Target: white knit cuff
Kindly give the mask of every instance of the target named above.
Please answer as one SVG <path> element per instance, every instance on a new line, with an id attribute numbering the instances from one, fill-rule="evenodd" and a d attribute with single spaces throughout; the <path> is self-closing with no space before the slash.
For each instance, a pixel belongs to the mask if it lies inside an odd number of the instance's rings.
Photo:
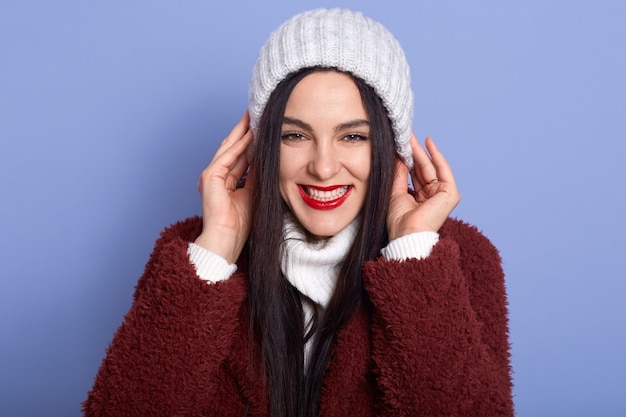
<path id="1" fill-rule="evenodd" d="M 202 279 L 213 283 L 227 279 L 236 271 L 237 267 L 235 264 L 230 264 L 222 257 L 213 252 L 206 249 L 190 241 L 187 252 L 191 262 L 195 267 L 197 275 Z"/>
<path id="2" fill-rule="evenodd" d="M 434 246 L 439 240 L 439 234 L 436 232 L 425 231 L 423 232 L 417 232 L 402 236 L 391 241 L 386 247 L 381 250 L 381 254 L 388 260 L 397 260 L 402 261 L 410 258 L 423 259 L 429 256 Z"/>

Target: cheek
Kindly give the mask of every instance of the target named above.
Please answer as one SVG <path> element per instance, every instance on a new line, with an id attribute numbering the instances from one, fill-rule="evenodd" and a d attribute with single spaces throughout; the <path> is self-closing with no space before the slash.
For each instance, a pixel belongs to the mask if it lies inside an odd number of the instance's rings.
<path id="1" fill-rule="evenodd" d="M 281 184 L 281 185 L 291 177 L 290 173 L 291 167 L 287 158 L 285 158 L 281 157 L 279 171 L 279 180 Z"/>
<path id="2" fill-rule="evenodd" d="M 371 174 L 371 158 L 368 158 L 366 162 L 364 162 L 363 167 L 363 171 L 362 176 L 363 174 L 364 181 L 369 182 L 369 178 Z"/>
<path id="3" fill-rule="evenodd" d="M 286 201 L 288 200 L 288 192 L 292 187 L 295 180 L 295 174 L 297 171 L 295 168 L 294 159 L 289 157 L 288 152 L 281 152 L 280 166 L 279 173 L 279 187 L 282 198 Z"/>
<path id="4" fill-rule="evenodd" d="M 281 181 L 294 181 L 300 172 L 304 170 L 307 164 L 306 153 L 301 150 L 288 147 L 281 148 L 280 162 L 279 177 Z"/>
<path id="5" fill-rule="evenodd" d="M 284 175 L 285 173 L 282 166 L 281 162 L 281 167 L 279 175 L 279 187 L 280 193 L 284 201 L 285 199 L 286 201 L 286 192 L 285 194 L 287 181 Z"/>
<path id="6" fill-rule="evenodd" d="M 363 182 L 368 183 L 371 172 L 372 161 L 371 154 L 371 148 L 370 147 L 357 154 L 352 156 L 353 165 L 355 176 Z"/>

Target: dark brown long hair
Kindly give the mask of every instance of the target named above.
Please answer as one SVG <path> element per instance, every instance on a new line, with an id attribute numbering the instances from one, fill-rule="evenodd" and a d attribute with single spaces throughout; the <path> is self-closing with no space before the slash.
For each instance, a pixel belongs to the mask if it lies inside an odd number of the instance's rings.
<path id="1" fill-rule="evenodd" d="M 281 130 L 287 101 L 296 84 L 307 75 L 316 71 L 327 71 L 333 69 L 313 67 L 295 72 L 282 81 L 271 95 L 258 126 L 257 148 L 252 163 L 252 228 L 247 247 L 249 252 L 249 307 L 253 340 L 260 346 L 269 396 L 270 412 L 271 417 L 311 417 L 317 414 L 323 380 L 337 332 L 367 301 L 361 278 L 361 269 L 364 262 L 377 257 L 381 248 L 387 244 L 386 220 L 396 154 L 393 131 L 387 113 L 380 98 L 368 84 L 350 74 L 358 88 L 369 119 L 372 145 L 372 159 L 368 193 L 361 211 L 361 223 L 353 243 L 341 268 L 335 290 L 325 311 L 315 308 L 314 323 L 315 335 L 308 368 L 304 369 L 304 347 L 306 340 L 302 303 L 307 302 L 282 274 L 280 267 L 280 247 L 283 240 L 283 219 L 287 209 L 281 197 L 278 185 L 280 161 Z"/>

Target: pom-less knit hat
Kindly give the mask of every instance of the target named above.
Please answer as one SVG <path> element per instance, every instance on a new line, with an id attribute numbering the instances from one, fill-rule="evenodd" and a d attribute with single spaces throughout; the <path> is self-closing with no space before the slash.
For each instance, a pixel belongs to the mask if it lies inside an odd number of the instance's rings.
<path id="1" fill-rule="evenodd" d="M 391 120 L 398 154 L 410 168 L 414 165 L 409 141 L 411 133 L 413 112 L 413 97 L 410 84 L 410 75 L 407 61 L 401 46 L 391 33 L 380 24 L 356 12 L 338 9 L 319 9 L 302 13 L 291 18 L 271 34 L 269 39 L 262 48 L 254 69 L 249 91 L 249 109 L 251 126 L 256 136 L 258 124 L 270 96 L 279 83 L 292 73 L 304 68 L 317 66 L 333 68 L 350 73 L 363 80 L 374 89 L 381 98 Z"/>

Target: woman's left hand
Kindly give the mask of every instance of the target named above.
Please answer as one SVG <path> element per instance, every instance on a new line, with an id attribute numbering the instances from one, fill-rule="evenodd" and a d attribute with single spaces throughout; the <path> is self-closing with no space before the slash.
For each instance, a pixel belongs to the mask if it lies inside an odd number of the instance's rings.
<path id="1" fill-rule="evenodd" d="M 414 167 L 411 172 L 412 183 L 415 190 L 415 196 L 408 193 L 408 168 L 401 160 L 396 160 L 395 173 L 387 219 L 387 224 L 390 241 L 397 238 L 414 232 L 429 231 L 438 232 L 445 221 L 460 200 L 460 195 L 457 188 L 451 168 L 430 137 L 426 138 L 425 145 L 428 152 L 418 144 L 416 137 L 412 132 L 410 141 L 414 160 Z"/>

